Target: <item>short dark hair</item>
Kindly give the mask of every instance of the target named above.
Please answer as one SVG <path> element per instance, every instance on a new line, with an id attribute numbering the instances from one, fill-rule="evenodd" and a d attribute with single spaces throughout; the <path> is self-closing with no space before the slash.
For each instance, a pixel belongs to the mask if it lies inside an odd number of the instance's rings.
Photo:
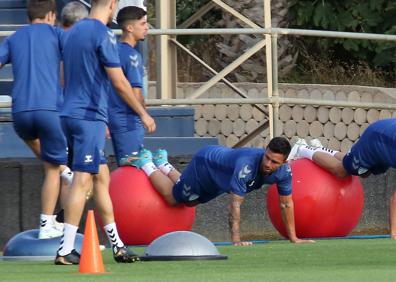
<path id="1" fill-rule="evenodd" d="M 54 0 L 31 0 L 28 2 L 27 9 L 28 17 L 30 21 L 32 21 L 36 19 L 44 19 L 49 12 L 57 13 L 56 12 L 56 4 Z"/>
<path id="2" fill-rule="evenodd" d="M 88 10 L 84 5 L 77 1 L 72 1 L 65 5 L 61 13 L 61 22 L 64 27 L 69 27 L 73 25 L 80 20 L 88 16 Z"/>
<path id="3" fill-rule="evenodd" d="M 129 6 L 122 8 L 119 12 L 116 19 L 119 26 L 124 31 L 129 21 L 142 19 L 143 17 L 147 15 L 147 12 L 143 9 L 139 7 L 133 6 Z"/>
<path id="4" fill-rule="evenodd" d="M 271 150 L 272 152 L 284 155 L 284 156 L 286 160 L 291 150 L 291 146 L 289 142 L 286 138 L 282 137 L 274 137 L 269 143 L 267 147 L 267 149 Z"/>

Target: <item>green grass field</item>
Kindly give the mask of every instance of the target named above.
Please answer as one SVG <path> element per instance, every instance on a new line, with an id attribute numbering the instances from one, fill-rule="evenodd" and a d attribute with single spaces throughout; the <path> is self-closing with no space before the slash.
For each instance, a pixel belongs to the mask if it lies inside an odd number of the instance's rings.
<path id="1" fill-rule="evenodd" d="M 337 240 L 320 240 L 315 244 L 297 245 L 282 241 L 273 241 L 248 247 L 241 247 L 223 246 L 218 248 L 221 253 L 229 256 L 229 260 L 208 261 L 141 262 L 132 264 L 118 264 L 113 261 L 110 249 L 104 252 L 104 261 L 107 274 L 96 275 L 78 274 L 78 266 L 56 266 L 49 262 L 30 262 L 0 261 L 0 281 L 141 281 L 241 281 L 245 282 L 254 281 L 396 281 L 396 242 L 389 239 L 339 239 Z M 143 252 L 144 248 L 136 248 L 139 253 Z"/>

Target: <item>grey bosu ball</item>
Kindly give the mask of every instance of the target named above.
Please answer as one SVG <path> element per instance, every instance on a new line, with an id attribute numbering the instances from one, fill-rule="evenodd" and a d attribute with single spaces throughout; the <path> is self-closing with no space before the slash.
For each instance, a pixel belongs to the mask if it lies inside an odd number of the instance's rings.
<path id="1" fill-rule="evenodd" d="M 39 229 L 33 229 L 33 230 L 29 230 L 19 233 L 14 236 L 9 240 L 4 248 L 3 256 L 0 259 L 5 260 L 50 260 L 54 259 L 60 244 L 61 237 L 52 238 L 48 239 L 38 239 Z M 83 234 L 77 234 L 75 243 L 75 247 L 78 252 L 81 252 L 83 238 Z"/>
<path id="2" fill-rule="evenodd" d="M 193 232 L 185 231 L 175 231 L 161 236 L 154 240 L 146 249 L 144 255 L 140 257 L 141 260 L 146 261 L 159 261 L 182 260 L 218 260 L 227 259 L 227 256 L 220 254 L 212 242 L 203 236 Z"/>

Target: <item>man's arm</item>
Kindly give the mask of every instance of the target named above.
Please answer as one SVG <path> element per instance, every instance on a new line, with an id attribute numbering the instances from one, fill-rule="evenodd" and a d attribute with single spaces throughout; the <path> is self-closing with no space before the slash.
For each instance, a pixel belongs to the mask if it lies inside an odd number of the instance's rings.
<path id="1" fill-rule="evenodd" d="M 229 225 L 231 236 L 231 240 L 234 246 L 245 246 L 252 245 L 252 242 L 242 242 L 240 236 L 240 207 L 244 199 L 244 198 L 233 193 L 230 193 L 231 197 L 231 202 L 229 206 Z"/>
<path id="2" fill-rule="evenodd" d="M 284 196 L 280 195 L 279 200 L 282 218 L 285 227 L 290 241 L 294 243 L 312 243 L 316 241 L 310 240 L 305 240 L 299 239 L 296 235 L 295 229 L 294 210 L 294 204 L 292 199 L 292 195 Z"/>
<path id="3" fill-rule="evenodd" d="M 149 133 L 154 132 L 156 127 L 155 123 L 153 119 L 146 111 L 136 98 L 136 97 L 130 84 L 123 73 L 121 68 L 111 68 L 105 67 L 106 71 L 113 84 L 113 85 L 117 92 L 123 99 L 140 117 L 144 125 Z"/>
<path id="4" fill-rule="evenodd" d="M 391 239 L 396 239 L 396 191 L 395 191 L 392 196 L 390 202 L 389 213 L 390 229 L 390 233 Z"/>
<path id="5" fill-rule="evenodd" d="M 134 94 L 139 103 L 145 108 L 146 108 L 145 105 L 145 101 L 142 93 L 142 89 L 137 87 L 132 87 Z"/>

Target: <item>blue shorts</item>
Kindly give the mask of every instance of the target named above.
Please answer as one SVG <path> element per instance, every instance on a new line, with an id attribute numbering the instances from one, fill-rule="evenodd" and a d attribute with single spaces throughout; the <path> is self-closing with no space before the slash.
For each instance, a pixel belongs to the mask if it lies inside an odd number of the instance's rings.
<path id="1" fill-rule="evenodd" d="M 196 171 L 197 171 L 196 167 L 196 163 L 194 157 L 187 167 L 183 172 L 180 177 L 178 181 L 173 187 L 172 193 L 175 200 L 179 203 L 184 203 L 188 205 L 190 203 L 204 203 L 216 197 L 218 195 L 208 195 L 201 190 L 200 186 L 199 181 L 197 181 Z"/>
<path id="2" fill-rule="evenodd" d="M 349 152 L 343 159 L 342 161 L 344 169 L 349 173 L 347 174 L 359 176 L 362 175 L 368 171 L 369 169 L 363 167 L 360 163 L 360 160 L 357 156 L 356 158 L 356 153 L 353 153 Z"/>
<path id="3" fill-rule="evenodd" d="M 134 152 L 138 152 L 143 145 L 144 136 L 145 132 L 143 125 L 136 127 L 136 129 L 125 132 L 119 133 L 111 133 L 111 137 L 115 156 L 118 165 L 120 165 L 120 160 L 126 156 L 130 156 Z"/>
<path id="4" fill-rule="evenodd" d="M 63 165 L 67 163 L 67 145 L 65 136 L 62 130 L 59 114 L 57 111 L 36 110 L 34 111 L 28 111 L 13 113 L 13 125 L 16 132 L 19 137 L 24 140 L 32 140 L 39 139 L 40 141 L 41 159 L 52 164 Z"/>
<path id="5" fill-rule="evenodd" d="M 106 124 L 102 121 L 94 121 L 77 119 L 65 117 L 61 117 L 62 126 L 66 135 L 69 148 L 69 165 L 73 171 L 86 172 L 96 174 L 99 172 L 99 165 L 107 163 L 104 153 Z"/>
<path id="6" fill-rule="evenodd" d="M 201 203 L 200 198 L 198 194 L 197 193 L 192 181 L 188 181 L 183 175 L 181 177 L 173 187 L 172 193 L 175 200 L 179 203 L 183 203 L 187 204 L 196 202 Z"/>
<path id="7" fill-rule="evenodd" d="M 370 127 L 368 127 L 359 140 L 354 144 L 349 152 L 345 156 L 342 161 L 344 169 L 351 175 L 355 175 L 357 176 L 362 175 L 371 169 L 362 165 L 362 158 L 365 154 L 371 150 L 370 145 L 371 144 L 370 140 L 373 133 Z"/>

